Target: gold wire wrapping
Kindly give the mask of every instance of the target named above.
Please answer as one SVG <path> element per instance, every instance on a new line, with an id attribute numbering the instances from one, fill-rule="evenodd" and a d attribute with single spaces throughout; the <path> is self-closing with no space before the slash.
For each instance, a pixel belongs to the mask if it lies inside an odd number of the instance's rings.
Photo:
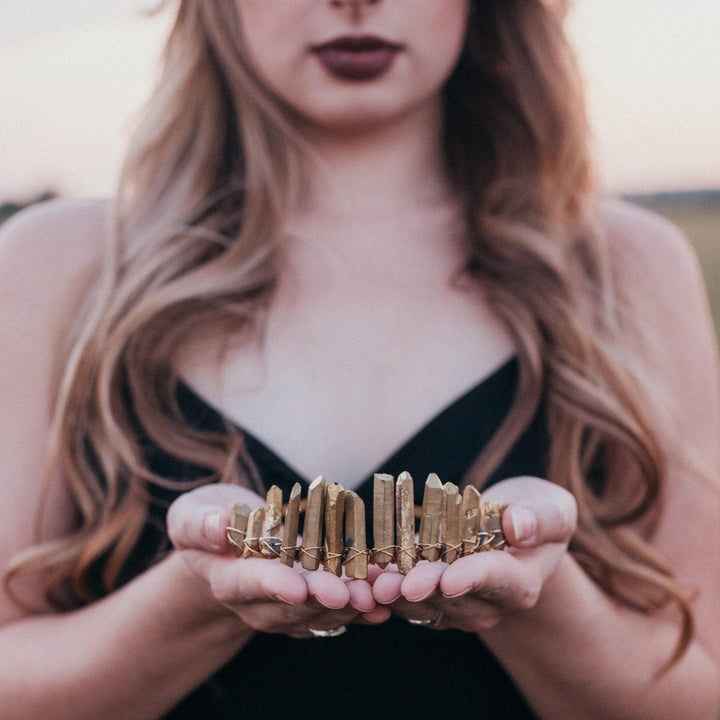
<path id="1" fill-rule="evenodd" d="M 317 534 L 317 527 L 323 525 L 325 498 L 314 500 L 313 520 L 316 540 L 311 546 L 287 544 L 288 538 L 281 538 L 276 534 L 279 529 L 278 522 L 263 522 L 270 510 L 277 516 L 283 497 L 275 485 L 268 492 L 268 499 L 272 507 L 258 508 L 252 511 L 245 505 L 234 505 L 230 524 L 226 529 L 226 535 L 232 551 L 241 558 L 260 557 L 268 559 L 281 559 L 287 566 L 298 562 L 316 569 L 325 564 L 346 566 L 358 560 L 384 568 L 391 562 L 397 562 L 401 572 L 406 573 L 420 560 L 451 562 L 479 552 L 502 550 L 508 545 L 502 529 L 502 516 L 507 506 L 501 503 L 481 501 L 479 493 L 466 491 L 460 516 L 463 538 L 457 538 L 457 521 L 449 524 L 442 514 L 459 504 L 458 489 L 450 483 L 442 485 L 435 474 L 430 474 L 426 487 L 432 493 L 443 492 L 443 502 L 438 504 L 436 496 L 429 511 L 427 503 L 424 507 L 426 527 L 440 528 L 440 538 L 427 542 L 418 537 L 414 544 L 387 544 L 380 547 L 365 548 L 363 536 L 359 545 L 354 539 L 353 544 L 329 550 Z M 293 525 L 291 542 L 297 538 L 297 515 L 305 512 L 308 503 L 299 500 L 300 488 L 295 485 L 289 503 L 283 507 L 284 519 Z M 390 520 L 387 510 L 388 499 L 395 493 L 394 478 L 386 475 L 381 478 L 384 489 L 382 497 L 385 524 L 380 535 L 386 539 L 394 537 L 396 518 L 392 518 L 392 534 L 387 526 Z M 325 493 L 325 479 L 319 478 L 310 486 L 318 489 L 318 495 Z M 412 479 L 407 472 L 400 475 L 401 484 L 412 486 Z M 443 530 L 450 525 L 455 528 L 453 538 L 443 537 Z M 407 515 L 408 509 L 396 503 L 395 513 Z M 353 492 L 352 499 L 364 514 L 364 506 Z M 422 517 L 424 511 L 416 506 L 414 515 Z M 263 535 L 261 529 L 272 529 L 273 534 Z M 381 495 L 378 491 L 375 496 L 380 501 Z M 452 500 L 447 502 L 448 492 Z M 346 509 L 352 505 L 348 500 Z"/>

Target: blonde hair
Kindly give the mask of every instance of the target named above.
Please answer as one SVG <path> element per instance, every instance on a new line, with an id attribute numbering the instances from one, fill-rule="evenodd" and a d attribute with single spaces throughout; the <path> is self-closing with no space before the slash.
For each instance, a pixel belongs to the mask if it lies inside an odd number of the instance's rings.
<path id="1" fill-rule="evenodd" d="M 103 561 L 103 592 L 111 592 L 148 519 L 151 486 L 179 488 L 178 480 L 151 473 L 136 429 L 169 455 L 210 470 L 197 483 L 213 482 L 258 483 L 238 432 L 203 433 L 188 427 L 176 403 L 172 357 L 192 333 L 232 329 L 254 334 L 276 283 L 276 242 L 286 209 L 296 201 L 306 155 L 289 118 L 245 64 L 235 0 L 182 0 L 166 47 L 161 79 L 130 149 L 116 203 L 116 216 L 102 272 L 61 354 L 54 408 L 51 467 L 70 486 L 81 521 L 73 535 L 31 549 L 15 560 L 5 580 L 26 571 L 46 571 L 48 596 L 59 604 L 58 589 L 70 581 L 75 598 L 86 603 L 99 594 L 89 584 L 90 568 Z M 593 187 L 582 86 L 561 24 L 566 3 L 535 0 L 486 0 L 473 4 L 465 50 L 446 87 L 445 146 L 450 175 L 466 207 L 468 229 L 466 279 L 479 283 L 516 340 L 520 382 L 510 413 L 468 476 L 482 485 L 539 410 L 544 413 L 550 440 L 548 479 L 571 490 L 579 505 L 579 526 L 570 549 L 589 574 L 614 598 L 648 613 L 673 602 L 683 611 L 682 635 L 675 658 L 686 648 L 692 633 L 689 606 L 668 567 L 629 524 L 658 513 L 664 476 L 664 460 L 647 389 L 632 368 L 638 359 L 627 346 L 628 327 L 623 323 L 602 236 L 593 223 Z"/>

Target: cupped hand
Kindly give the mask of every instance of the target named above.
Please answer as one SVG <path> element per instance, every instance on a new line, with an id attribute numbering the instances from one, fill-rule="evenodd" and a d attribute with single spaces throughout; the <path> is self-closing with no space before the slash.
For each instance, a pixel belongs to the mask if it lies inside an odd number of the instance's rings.
<path id="1" fill-rule="evenodd" d="M 575 500 L 569 492 L 547 481 L 530 477 L 517 477 L 497 483 L 483 493 L 483 501 L 507 502 L 508 506 L 503 516 L 503 530 L 508 541 L 508 548 L 504 551 L 483 552 L 461 558 L 451 564 L 422 561 L 404 577 L 395 571 L 386 571 L 378 575 L 373 584 L 373 594 L 376 601 L 392 609 L 393 613 L 412 621 L 420 621 L 438 628 L 456 628 L 471 632 L 478 632 L 492 628 L 507 617 L 535 606 L 546 582 L 561 562 L 576 527 L 577 511 Z"/>
<path id="2" fill-rule="evenodd" d="M 169 509 L 167 519 L 168 534 L 175 548 L 190 568 L 207 586 L 214 601 L 235 613 L 246 626 L 257 631 L 285 634 L 297 638 L 311 637 L 312 630 L 331 630 L 352 622 L 370 624 L 381 623 L 391 615 L 389 609 L 376 604 L 369 581 L 341 578 L 323 571 L 305 571 L 297 564 L 291 568 L 274 559 L 238 558 L 231 554 L 225 531 L 230 521 L 230 509 L 234 503 L 245 503 L 252 508 L 264 505 L 264 499 L 246 488 L 228 485 L 208 485 L 186 493 L 176 500 Z"/>

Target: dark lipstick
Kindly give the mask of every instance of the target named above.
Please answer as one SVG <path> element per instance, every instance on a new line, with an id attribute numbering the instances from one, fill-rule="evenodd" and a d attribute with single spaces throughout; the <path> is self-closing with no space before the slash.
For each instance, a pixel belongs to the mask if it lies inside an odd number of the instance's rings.
<path id="1" fill-rule="evenodd" d="M 370 80 L 380 76 L 390 68 L 396 56 L 401 51 L 401 46 L 378 37 L 369 35 L 361 36 L 344 36 L 313 47 L 312 50 L 326 69 L 333 75 L 343 80 L 352 81 L 361 81 Z"/>

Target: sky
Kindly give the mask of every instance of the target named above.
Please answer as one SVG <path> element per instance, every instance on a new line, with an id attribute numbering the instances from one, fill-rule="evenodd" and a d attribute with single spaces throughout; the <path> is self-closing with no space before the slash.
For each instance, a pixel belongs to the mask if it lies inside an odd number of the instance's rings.
<path id="1" fill-rule="evenodd" d="M 148 18 L 143 12 L 153 4 L 152 0 L 0 0 L 0 200 L 23 199 L 49 188 L 70 197 L 105 196 L 112 193 L 129 133 L 151 88 L 169 17 Z M 602 183 L 609 193 L 720 189 L 720 4 L 717 0 L 576 0 L 568 28 L 586 78 L 594 144 Z"/>

